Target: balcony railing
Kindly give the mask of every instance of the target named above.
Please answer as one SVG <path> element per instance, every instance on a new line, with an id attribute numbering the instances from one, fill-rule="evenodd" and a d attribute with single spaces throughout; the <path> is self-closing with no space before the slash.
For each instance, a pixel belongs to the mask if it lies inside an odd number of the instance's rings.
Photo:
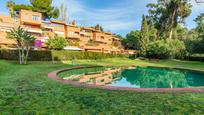
<path id="1" fill-rule="evenodd" d="M 66 33 L 59 31 L 55 31 L 53 32 L 60 35 L 64 35 Z"/>
<path id="2" fill-rule="evenodd" d="M 50 29 L 54 30 L 54 26 L 53 28 L 52 24 L 46 23 L 42 23 L 42 27 L 49 29 Z"/>
<path id="3" fill-rule="evenodd" d="M 24 27 L 24 31 L 25 30 L 31 33 L 38 33 L 42 34 L 43 32 L 43 31 L 39 29 L 29 28 Z"/>

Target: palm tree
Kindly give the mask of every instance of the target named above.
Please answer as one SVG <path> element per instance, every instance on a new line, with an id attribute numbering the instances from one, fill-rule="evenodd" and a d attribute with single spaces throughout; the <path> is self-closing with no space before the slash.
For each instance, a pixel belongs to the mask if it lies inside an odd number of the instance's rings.
<path id="1" fill-rule="evenodd" d="M 9 10 L 9 12 L 11 16 L 12 17 L 16 17 L 15 11 L 14 10 L 15 2 L 12 1 L 14 0 L 8 0 L 6 4 L 6 6 Z"/>
<path id="2" fill-rule="evenodd" d="M 16 42 L 17 47 L 19 52 L 19 60 L 20 64 L 27 64 L 27 60 L 28 58 L 29 52 L 31 48 L 32 43 L 35 41 L 35 38 L 22 28 L 19 26 L 18 28 L 14 28 L 9 31 L 11 32 L 8 32 L 8 36 L 6 36 L 10 39 L 14 39 Z"/>

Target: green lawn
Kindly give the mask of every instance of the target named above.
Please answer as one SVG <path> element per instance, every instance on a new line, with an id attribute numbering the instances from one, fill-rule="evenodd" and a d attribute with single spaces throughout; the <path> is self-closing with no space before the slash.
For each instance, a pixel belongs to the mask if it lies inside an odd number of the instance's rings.
<path id="1" fill-rule="evenodd" d="M 51 113 L 60 114 L 58 113 L 67 114 L 98 114 L 102 113 L 111 114 L 171 114 L 204 114 L 204 93 L 145 93 L 138 93 L 126 91 L 110 91 L 99 89 L 89 89 L 81 87 L 74 87 L 64 84 L 59 83 L 48 78 L 47 75 L 51 71 L 67 67 L 71 67 L 70 62 L 65 62 L 68 64 L 53 64 L 49 62 L 32 62 L 28 65 L 20 65 L 16 64 L 17 62 L 8 61 L 0 60 L 0 114 L 53 114 Z M 92 61 L 87 61 L 83 60 L 79 61 L 74 61 L 74 64 L 88 65 L 119 66 L 141 65 L 144 66 L 162 66 L 181 67 L 197 69 L 204 70 L 204 63 L 196 62 L 189 62 L 172 60 L 156 61 L 142 61 L 138 60 L 118 59 L 106 59 L 108 60 Z"/>
<path id="2" fill-rule="evenodd" d="M 173 60 L 153 60 L 149 61 L 137 60 L 121 59 L 117 59 L 118 58 L 114 59 L 109 59 L 96 61 L 90 60 L 91 61 L 83 60 L 78 60 L 71 62 L 67 61 L 69 62 L 65 62 L 63 63 L 72 64 L 83 64 L 94 65 L 111 66 L 154 66 L 169 67 L 186 68 L 202 70 L 204 70 L 204 63 L 200 62 L 187 61 Z"/>

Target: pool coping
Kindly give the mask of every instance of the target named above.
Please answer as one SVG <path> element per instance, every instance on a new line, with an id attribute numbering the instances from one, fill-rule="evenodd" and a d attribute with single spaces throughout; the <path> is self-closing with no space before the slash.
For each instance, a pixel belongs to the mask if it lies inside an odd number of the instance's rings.
<path id="1" fill-rule="evenodd" d="M 103 67 L 101 66 L 78 66 L 76 67 L 66 68 L 57 70 L 49 73 L 48 76 L 50 78 L 61 83 L 62 83 L 70 85 L 77 87 L 81 87 L 97 89 L 102 89 L 114 91 L 128 91 L 141 92 L 164 93 L 184 92 L 204 93 L 204 86 L 200 87 L 186 88 L 133 88 L 123 87 L 107 86 L 103 86 L 91 84 L 82 83 L 75 81 L 70 80 L 66 80 L 62 78 L 61 79 L 58 75 L 63 72 L 66 71 L 77 69 L 91 68 L 98 67 Z M 157 67 L 160 68 L 166 68 L 173 69 L 188 70 L 193 71 L 204 72 L 204 71 L 200 70 L 197 70 L 185 68 L 165 67 Z M 154 67 L 152 66 L 147 66 L 150 67 Z"/>

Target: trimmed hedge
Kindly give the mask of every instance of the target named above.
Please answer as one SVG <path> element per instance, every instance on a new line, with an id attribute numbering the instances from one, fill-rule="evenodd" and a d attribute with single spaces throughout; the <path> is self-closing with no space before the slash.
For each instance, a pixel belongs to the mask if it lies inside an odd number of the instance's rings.
<path id="1" fill-rule="evenodd" d="M 186 55 L 185 60 L 192 61 L 199 61 L 204 62 L 204 54 L 194 54 L 190 56 L 187 56 Z"/>
<path id="2" fill-rule="evenodd" d="M 134 57 L 134 56 L 126 54 L 112 54 L 106 53 L 94 52 L 90 52 L 72 51 L 32 51 L 34 50 L 30 51 L 28 59 L 32 61 L 62 61 L 78 59 L 87 59 L 94 60 L 110 58 L 129 58 Z M 18 60 L 18 51 L 16 50 L 12 50 L 0 49 L 0 59 L 14 60 Z"/>

